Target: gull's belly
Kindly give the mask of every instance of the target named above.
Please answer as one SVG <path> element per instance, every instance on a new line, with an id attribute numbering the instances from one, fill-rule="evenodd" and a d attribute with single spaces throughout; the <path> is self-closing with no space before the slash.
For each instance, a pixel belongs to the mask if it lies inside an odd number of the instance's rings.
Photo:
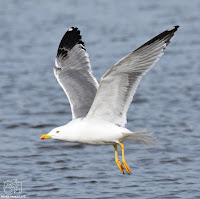
<path id="1" fill-rule="evenodd" d="M 106 132 L 100 131 L 102 132 L 98 131 L 93 132 L 95 131 L 91 132 L 84 132 L 80 138 L 79 140 L 78 138 L 78 142 L 86 144 L 97 145 L 109 145 L 117 143 L 123 136 L 121 133 L 111 133 L 107 134 Z"/>
<path id="2" fill-rule="evenodd" d="M 120 127 L 114 124 L 109 122 L 96 120 L 92 119 L 88 120 L 80 119 L 75 119 L 66 125 L 62 127 L 64 128 L 62 130 L 61 128 L 62 135 L 60 138 L 56 138 L 58 139 L 69 142 L 76 142 L 85 144 L 96 145 L 111 145 L 117 143 L 122 140 L 123 140 L 124 134 L 122 133 L 126 133 L 130 132 L 128 129 Z"/>
<path id="3" fill-rule="evenodd" d="M 110 124 L 95 123 L 91 124 L 91 122 L 88 126 L 88 124 L 84 124 L 80 130 L 80 135 L 78 138 L 78 142 L 86 144 L 97 145 L 111 145 L 116 143 L 123 138 L 123 134 L 122 133 L 124 128 L 122 128 L 113 124 L 109 123 Z"/>

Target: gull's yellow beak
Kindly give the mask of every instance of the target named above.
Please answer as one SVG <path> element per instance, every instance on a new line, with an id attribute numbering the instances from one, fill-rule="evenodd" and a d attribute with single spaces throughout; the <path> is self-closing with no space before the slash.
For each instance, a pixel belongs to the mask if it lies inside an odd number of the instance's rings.
<path id="1" fill-rule="evenodd" d="M 43 140 L 47 138 L 51 138 L 51 136 L 47 134 L 45 134 L 41 136 L 40 139 Z"/>

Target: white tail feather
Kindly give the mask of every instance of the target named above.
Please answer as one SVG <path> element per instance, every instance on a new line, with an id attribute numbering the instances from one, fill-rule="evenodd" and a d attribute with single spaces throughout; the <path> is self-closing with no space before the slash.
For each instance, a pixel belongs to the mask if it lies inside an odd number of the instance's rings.
<path id="1" fill-rule="evenodd" d="M 130 140 L 139 142 L 146 145 L 151 146 L 155 145 L 155 140 L 156 142 L 155 136 L 154 138 L 151 132 L 145 132 L 142 130 L 140 131 L 132 132 L 131 134 L 123 133 L 124 137 L 123 141 L 124 140 Z"/>

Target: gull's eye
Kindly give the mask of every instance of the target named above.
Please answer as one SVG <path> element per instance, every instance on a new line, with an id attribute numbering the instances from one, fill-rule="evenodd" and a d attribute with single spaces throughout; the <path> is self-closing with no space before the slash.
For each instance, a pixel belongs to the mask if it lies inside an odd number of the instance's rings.
<path id="1" fill-rule="evenodd" d="M 56 133 L 59 133 L 59 131 L 56 131 Z"/>

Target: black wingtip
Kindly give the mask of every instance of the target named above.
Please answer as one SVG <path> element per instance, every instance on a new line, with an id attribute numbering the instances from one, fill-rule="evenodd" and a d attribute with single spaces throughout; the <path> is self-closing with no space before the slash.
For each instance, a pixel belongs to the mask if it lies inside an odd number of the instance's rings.
<path id="1" fill-rule="evenodd" d="M 82 40 L 82 36 L 80 34 L 80 29 L 79 31 L 77 27 L 71 27 L 64 35 L 60 43 L 58 49 L 57 54 L 58 58 L 60 56 L 66 57 L 69 50 L 70 50 L 77 44 L 82 44 L 83 47 L 81 48 L 85 49 L 84 46 L 84 42 Z"/>
<path id="2" fill-rule="evenodd" d="M 143 48 L 143 47 L 151 44 L 158 40 L 162 40 L 164 39 L 167 46 L 170 42 L 170 40 L 174 35 L 174 34 L 177 30 L 179 27 L 177 24 L 176 26 L 174 26 L 171 28 L 170 28 L 163 32 L 158 35 L 152 39 L 147 42 L 137 49 L 136 50 Z"/>
<path id="3" fill-rule="evenodd" d="M 165 31 L 172 32 L 176 32 L 179 27 L 181 26 L 177 25 L 175 26 L 174 26 L 171 28 Z"/>

